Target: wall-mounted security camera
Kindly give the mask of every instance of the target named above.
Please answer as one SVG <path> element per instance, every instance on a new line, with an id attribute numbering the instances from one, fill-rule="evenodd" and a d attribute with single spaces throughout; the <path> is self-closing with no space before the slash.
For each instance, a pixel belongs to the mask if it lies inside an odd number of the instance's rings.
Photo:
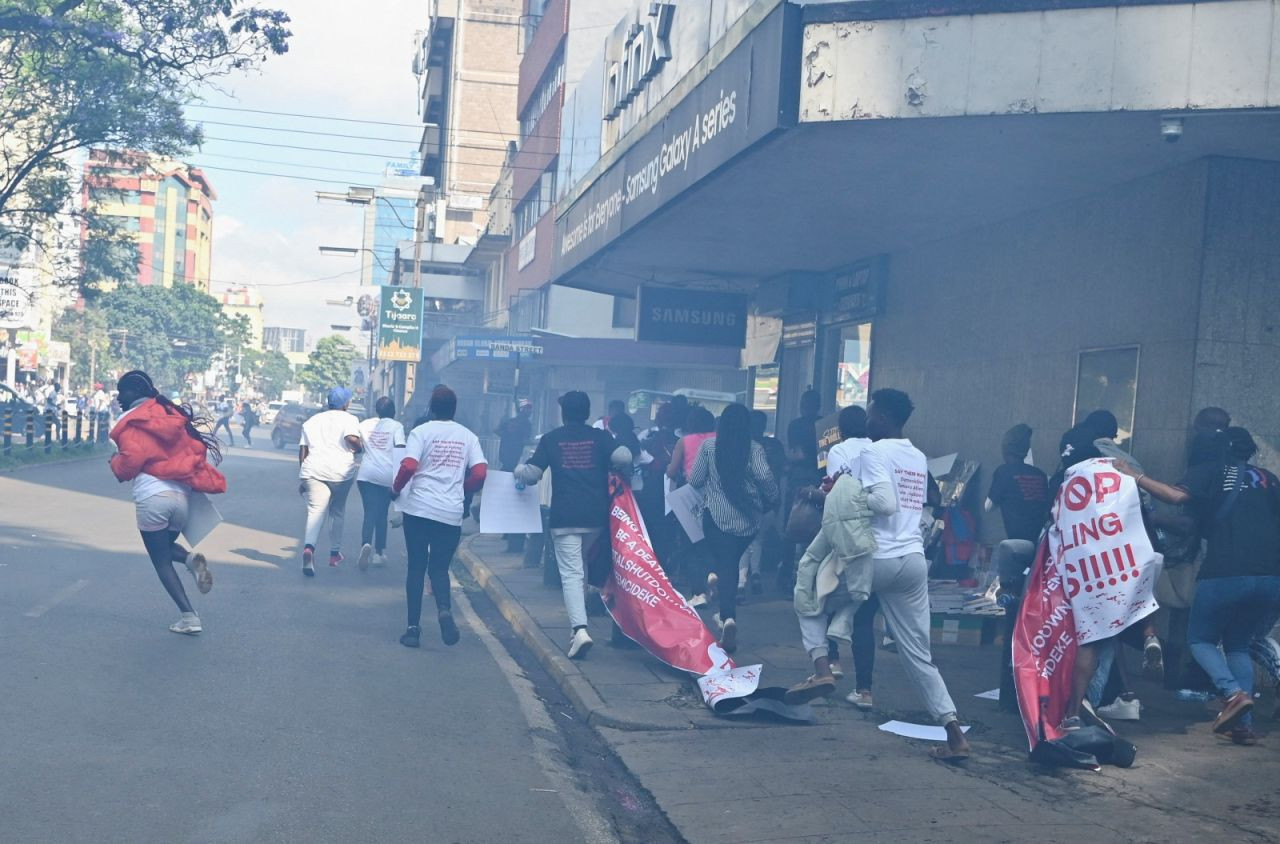
<path id="1" fill-rule="evenodd" d="M 1184 127 L 1182 118 L 1178 117 L 1162 117 L 1160 124 L 1160 133 L 1162 138 L 1169 143 L 1174 143 L 1180 140 L 1183 134 Z"/>

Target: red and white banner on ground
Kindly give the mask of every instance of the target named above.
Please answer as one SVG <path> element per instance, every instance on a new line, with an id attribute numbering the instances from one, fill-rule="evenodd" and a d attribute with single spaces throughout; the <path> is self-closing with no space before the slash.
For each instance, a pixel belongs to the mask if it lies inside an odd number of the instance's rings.
<path id="1" fill-rule="evenodd" d="M 1069 468 L 1054 504 L 1053 522 L 1041 542 L 1029 574 L 1013 638 L 1014 672 L 1019 704 L 1032 751 L 1041 740 L 1053 741 L 1063 737 L 1059 728 L 1069 700 L 1078 645 L 1113 637 L 1158 608 L 1153 592 L 1163 559 L 1153 548 L 1143 526 L 1139 494 L 1135 480 L 1116 471 L 1111 459 L 1093 459 Z"/>
<path id="2" fill-rule="evenodd" d="M 610 525 L 613 564 L 608 580 L 601 589 L 605 606 L 622 632 L 660 660 L 676 668 L 696 675 L 706 705 L 718 712 L 736 709 L 758 689 L 762 665 L 737 667 L 695 611 L 672 585 L 655 555 L 631 489 L 614 478 Z"/>

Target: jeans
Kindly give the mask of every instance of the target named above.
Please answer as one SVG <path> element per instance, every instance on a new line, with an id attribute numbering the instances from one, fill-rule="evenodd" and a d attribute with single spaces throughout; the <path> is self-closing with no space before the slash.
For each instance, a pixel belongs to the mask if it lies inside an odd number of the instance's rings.
<path id="1" fill-rule="evenodd" d="M 1254 671 L 1248 645 L 1255 636 L 1265 635 L 1267 623 L 1275 617 L 1276 608 L 1280 605 L 1280 576 L 1249 576 L 1205 579 L 1198 581 L 1188 627 L 1188 641 L 1192 655 L 1208 675 L 1222 696 L 1229 697 L 1238 691 L 1253 692 Z M 1245 724 L 1251 723 L 1250 715 L 1246 715 Z"/>
<path id="2" fill-rule="evenodd" d="M 303 493 L 307 508 L 307 513 L 304 538 L 304 545 L 314 548 L 327 514 L 330 528 L 331 552 L 340 550 L 344 522 L 346 501 L 352 484 L 350 480 L 337 482 L 333 481 L 323 481 L 307 478 L 302 481 Z"/>
<path id="3" fill-rule="evenodd" d="M 377 554 L 384 554 L 386 547 L 388 513 L 391 500 L 391 491 L 389 487 L 367 481 L 356 481 L 363 507 L 362 544 L 372 544 Z"/>
<path id="4" fill-rule="evenodd" d="M 408 559 L 406 582 L 407 622 L 410 627 L 420 626 L 424 581 L 429 576 L 437 610 L 451 610 L 450 581 L 449 569 L 461 537 L 461 527 L 405 513 L 403 525 Z"/>
<path id="5" fill-rule="evenodd" d="M 585 529 L 575 532 L 553 532 L 552 538 L 559 572 L 564 603 L 571 627 L 575 630 L 588 625 L 585 601 L 585 554 L 603 533 L 602 529 Z"/>
<path id="6" fill-rule="evenodd" d="M 718 579 L 719 613 L 722 622 L 736 618 L 737 580 L 741 558 L 754 539 L 755 534 L 744 536 L 726 533 L 718 528 L 708 513 L 703 514 L 703 524 L 705 539 L 712 557 L 712 565 Z"/>
<path id="7" fill-rule="evenodd" d="M 1096 646 L 1099 650 L 1097 668 L 1087 690 L 1086 697 L 1090 704 L 1096 708 L 1102 704 L 1102 699 L 1121 646 L 1118 636 L 1096 642 Z"/>
<path id="8" fill-rule="evenodd" d="M 875 558 L 872 591 L 878 595 L 887 624 L 892 630 L 905 669 L 930 714 L 939 725 L 945 725 L 956 718 L 956 709 L 938 669 L 932 664 L 930 642 L 930 613 L 928 593 L 928 564 L 922 554 L 914 553 L 899 557 Z"/>

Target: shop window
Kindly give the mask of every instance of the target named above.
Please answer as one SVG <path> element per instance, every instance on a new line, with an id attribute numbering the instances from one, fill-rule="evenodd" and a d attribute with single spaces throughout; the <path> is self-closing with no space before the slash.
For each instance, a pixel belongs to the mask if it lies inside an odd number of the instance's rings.
<path id="1" fill-rule="evenodd" d="M 1118 423 L 1117 443 L 1130 450 L 1135 421 L 1137 385 L 1139 365 L 1139 346 L 1089 350 L 1079 352 L 1073 423 L 1077 423 L 1096 410 L 1107 410 L 1114 414 Z"/>
<path id="2" fill-rule="evenodd" d="M 777 430 L 777 410 L 779 394 L 779 366 L 776 362 L 755 367 L 754 371 L 752 409 L 765 412 L 769 419 L 767 429 L 772 430 Z"/>
<path id="3" fill-rule="evenodd" d="M 837 409 L 852 405 L 865 406 L 869 398 L 871 367 L 871 342 L 872 322 L 839 326 L 836 341 L 836 377 L 835 402 Z"/>

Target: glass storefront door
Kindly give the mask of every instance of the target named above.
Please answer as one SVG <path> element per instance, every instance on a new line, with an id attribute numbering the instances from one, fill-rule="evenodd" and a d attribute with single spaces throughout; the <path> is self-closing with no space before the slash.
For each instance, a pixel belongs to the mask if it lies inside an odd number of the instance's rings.
<path id="1" fill-rule="evenodd" d="M 827 359 L 823 376 L 835 378 L 832 392 L 824 391 L 825 395 L 834 397 L 834 407 L 838 409 L 851 405 L 865 406 L 868 400 L 870 388 L 872 339 L 872 324 L 870 321 L 829 327 L 826 341 Z"/>

